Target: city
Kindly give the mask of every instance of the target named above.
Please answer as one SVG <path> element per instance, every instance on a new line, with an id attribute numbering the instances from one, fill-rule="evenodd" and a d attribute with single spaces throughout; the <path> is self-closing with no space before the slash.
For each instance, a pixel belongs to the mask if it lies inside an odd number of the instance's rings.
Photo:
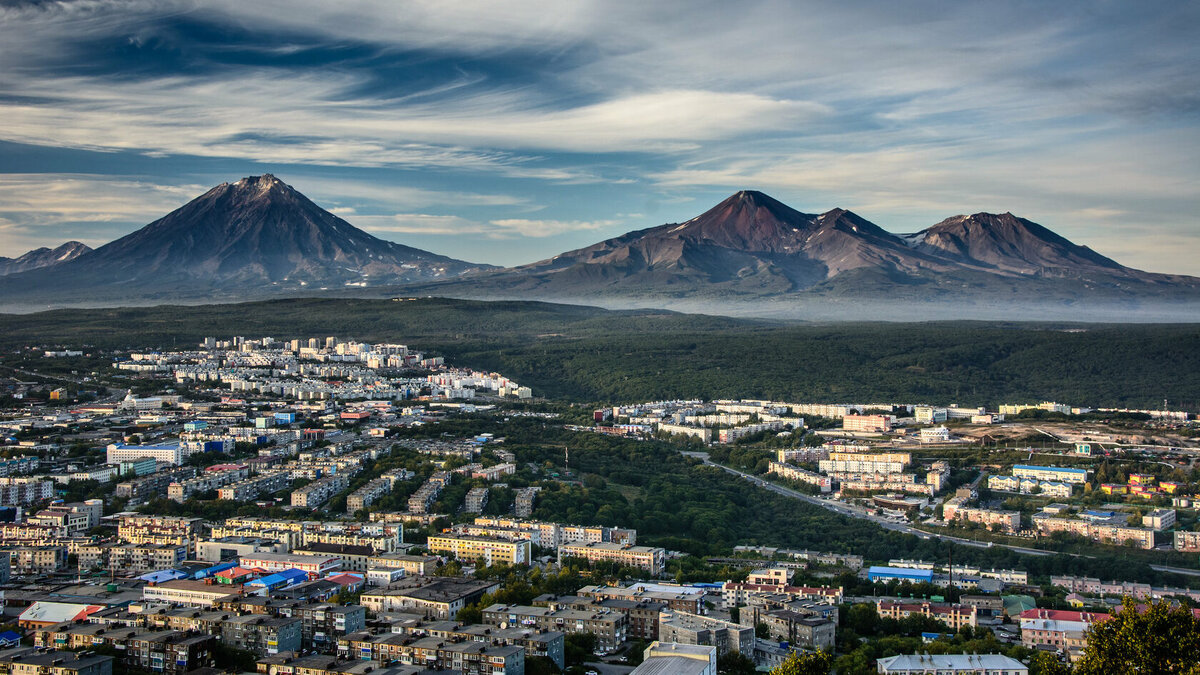
<path id="1" fill-rule="evenodd" d="M 412 673 L 429 668 L 510 675 L 580 669 L 619 675 L 647 660 L 688 658 L 718 668 L 776 669 L 793 653 L 827 653 L 852 660 L 855 642 L 910 635 L 942 672 L 977 672 L 954 642 L 989 649 L 984 668 L 1023 673 L 1037 651 L 1070 662 L 1087 650 L 1086 630 L 1118 611 L 1123 600 L 1200 603 L 1200 532 L 1194 500 L 1200 446 L 1188 439 L 1197 417 L 1179 410 L 1092 409 L 1050 402 L 1001 404 L 997 409 L 916 403 L 791 403 L 761 400 L 672 400 L 587 409 L 538 403 L 534 392 L 502 375 L 459 368 L 402 344 L 369 344 L 342 337 L 287 339 L 209 338 L 192 350 L 108 352 L 100 369 L 49 375 L 101 357 L 85 348 L 22 351 L 22 380 L 6 378 L 0 547 L 6 611 L 13 619 L 10 664 L 73 648 L 69 672 L 251 670 L 263 673 L 358 673 L 366 662 L 387 672 Z M 937 559 L 763 545 L 761 533 L 697 555 L 596 511 L 592 521 L 554 508 L 551 500 L 604 482 L 580 460 L 590 442 L 660 447 L 694 468 L 717 467 L 748 493 L 770 492 L 927 542 L 946 542 Z M 1047 558 L 1111 555 L 1134 553 L 1154 577 L 1052 573 Z M 1008 549 L 1018 564 L 1000 568 L 959 557 L 950 541 L 986 553 Z M 900 656 L 878 659 L 880 672 L 910 672 Z M 525 428 L 512 440 L 491 429 Z"/>

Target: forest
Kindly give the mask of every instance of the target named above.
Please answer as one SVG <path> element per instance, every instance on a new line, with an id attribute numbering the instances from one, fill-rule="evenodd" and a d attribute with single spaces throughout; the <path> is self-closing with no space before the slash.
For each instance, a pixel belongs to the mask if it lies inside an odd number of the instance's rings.
<path id="1" fill-rule="evenodd" d="M 409 301 L 350 299 L 302 299 L 239 304 L 53 311 L 26 315 L 0 315 L 0 346 L 10 353 L 27 346 L 90 346 L 96 350 L 185 348 L 208 336 L 338 336 L 363 340 L 400 342 L 446 357 L 454 365 L 500 372 L 532 388 L 537 396 L 563 401 L 610 403 L 671 398 L 766 398 L 794 401 L 847 402 L 921 402 L 995 406 L 1002 402 L 1059 401 L 1095 407 L 1159 408 L 1165 398 L 1174 409 L 1199 410 L 1200 398 L 1183 373 L 1200 372 L 1200 327 L 1193 325 L 1130 325 L 979 322 L 805 324 L 680 314 L 656 310 L 608 311 L 596 308 L 528 302 L 487 302 L 429 298 Z"/>

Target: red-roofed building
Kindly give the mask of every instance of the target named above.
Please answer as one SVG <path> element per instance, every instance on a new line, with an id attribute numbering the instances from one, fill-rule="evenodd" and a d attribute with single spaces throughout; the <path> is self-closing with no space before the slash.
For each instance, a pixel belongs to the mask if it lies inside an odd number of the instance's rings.
<path id="1" fill-rule="evenodd" d="M 352 574 L 347 574 L 343 573 L 329 576 L 325 579 L 338 584 L 346 590 L 350 592 L 355 592 L 361 589 L 365 583 L 365 579 L 361 576 Z"/>
<path id="2" fill-rule="evenodd" d="M 224 584 L 243 584 L 255 578 L 259 573 L 254 570 L 241 567 L 234 567 L 217 573 L 213 575 L 217 582 Z"/>
<path id="3" fill-rule="evenodd" d="M 38 601 L 21 613 L 18 619 L 19 626 L 23 628 L 42 628 L 68 622 L 85 619 L 91 614 L 106 608 L 102 605 L 89 605 L 73 603 Z"/>
<path id="4" fill-rule="evenodd" d="M 1022 644 L 1031 648 L 1046 646 L 1073 652 L 1081 650 L 1086 646 L 1085 632 L 1094 624 L 1109 619 L 1111 615 L 1104 613 L 1095 613 L 1061 610 L 1031 609 L 1023 612 L 1019 615 L 1021 630 Z"/>

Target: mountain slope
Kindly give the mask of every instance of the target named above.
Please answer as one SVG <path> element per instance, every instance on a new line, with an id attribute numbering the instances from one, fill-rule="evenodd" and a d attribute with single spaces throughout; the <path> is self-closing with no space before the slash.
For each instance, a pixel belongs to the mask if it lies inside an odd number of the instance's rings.
<path id="1" fill-rule="evenodd" d="M 741 191 L 689 221 L 635 231 L 535 263 L 456 280 L 416 286 L 412 290 L 465 297 L 526 298 L 598 303 L 609 307 L 656 306 L 684 310 L 759 315 L 795 315 L 795 308 L 833 303 L 874 316 L 926 316 L 934 304 L 949 308 L 938 316 L 959 316 L 953 307 L 970 307 L 972 316 L 988 316 L 991 307 L 1004 307 L 1004 317 L 1021 316 L 1021 307 L 1041 303 L 1044 316 L 1059 316 L 1055 307 L 1083 308 L 1087 303 L 1104 303 L 1108 310 L 1151 301 L 1194 302 L 1200 299 L 1200 278 L 1155 274 L 1129 268 L 1068 240 L 1035 223 L 1006 213 L 956 216 L 913 235 L 897 236 L 843 208 L 817 215 L 800 212 L 760 192 Z"/>
<path id="2" fill-rule="evenodd" d="M 310 289 L 402 283 L 440 279 L 490 268 L 484 265 L 476 265 L 374 237 L 326 211 L 269 173 L 220 185 L 149 225 L 54 268 L 54 274 L 35 271 L 9 276 L 0 283 L 0 290 L 41 296 L 80 293 L 90 298 L 160 298 L 216 295 L 235 297 L 252 297 Z"/>
<path id="3" fill-rule="evenodd" d="M 1084 246 L 1079 246 L 1038 224 L 1009 213 L 999 214 L 978 213 L 969 216 L 961 215 L 949 218 L 913 236 L 920 248 L 951 258 L 962 263 L 985 267 L 997 272 L 1050 277 L 1059 276 L 1075 276 L 1084 271 L 1099 271 L 1105 273 L 1124 275 L 1134 271 Z"/>
<path id="4" fill-rule="evenodd" d="M 493 274 L 472 282 L 502 288 L 545 289 L 562 292 L 622 289 L 641 295 L 657 293 L 679 294 L 709 288 L 741 296 L 792 292 L 805 289 L 845 271 L 865 267 L 912 271 L 946 269 L 955 265 L 909 246 L 902 240 L 849 211 L 837 209 L 818 215 L 802 213 L 760 192 L 742 190 L 692 220 L 636 231 L 545 260 Z"/>
<path id="5" fill-rule="evenodd" d="M 32 250 L 16 258 L 0 257 L 0 276 L 51 266 L 66 262 L 92 250 L 91 248 L 77 241 L 69 241 L 53 249 L 43 247 Z"/>

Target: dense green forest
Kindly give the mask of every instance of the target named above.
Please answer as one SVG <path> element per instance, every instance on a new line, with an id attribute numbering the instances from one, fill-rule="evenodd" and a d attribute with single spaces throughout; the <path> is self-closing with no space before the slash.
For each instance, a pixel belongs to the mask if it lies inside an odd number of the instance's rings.
<path id="1" fill-rule="evenodd" d="M 456 365 L 499 371 L 533 388 L 536 395 L 574 401 L 619 402 L 668 398 L 750 397 L 833 402 L 919 401 L 993 406 L 1003 401 L 1033 402 L 1049 399 L 1094 406 L 1160 407 L 1165 397 L 1174 408 L 1199 409 L 1200 399 L 1187 374 L 1200 372 L 1200 327 L 1193 325 L 1063 325 L 984 322 L 791 324 L 672 313 L 654 310 L 613 312 L 592 308 L 543 303 L 466 301 L 432 298 L 410 301 L 349 299 L 287 300 L 229 305 L 76 310 L 0 316 L 0 347 L 10 350 L 27 345 L 92 345 L 98 348 L 183 348 L 207 336 L 341 336 L 374 341 L 399 341 L 446 356 Z"/>

